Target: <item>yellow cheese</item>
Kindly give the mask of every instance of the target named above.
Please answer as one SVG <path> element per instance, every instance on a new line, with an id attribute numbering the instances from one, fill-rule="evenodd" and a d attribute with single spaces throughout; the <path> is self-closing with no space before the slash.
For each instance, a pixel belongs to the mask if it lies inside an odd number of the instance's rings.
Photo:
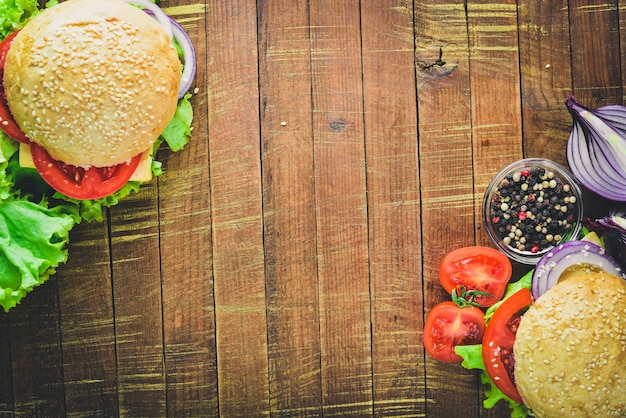
<path id="1" fill-rule="evenodd" d="M 143 153 L 142 158 L 140 162 L 132 176 L 130 177 L 129 181 L 134 181 L 147 182 L 152 179 L 152 159 L 150 150 Z"/>
<path id="2" fill-rule="evenodd" d="M 129 180 L 130 181 L 149 182 L 152 178 L 152 172 L 151 167 L 152 163 L 152 159 L 150 151 L 147 151 L 142 154 L 142 158 L 137 168 Z M 20 143 L 19 156 L 19 163 L 21 167 L 28 168 L 36 168 L 30 151 L 30 147 L 28 144 Z"/>
<path id="3" fill-rule="evenodd" d="M 19 143 L 19 166 L 26 168 L 36 168 L 30 150 L 30 145 L 23 143 Z"/>

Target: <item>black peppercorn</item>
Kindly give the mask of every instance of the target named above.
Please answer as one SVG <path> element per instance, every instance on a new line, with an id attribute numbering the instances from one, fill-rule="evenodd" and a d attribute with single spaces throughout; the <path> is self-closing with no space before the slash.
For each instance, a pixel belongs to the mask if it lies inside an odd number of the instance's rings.
<path id="1" fill-rule="evenodd" d="M 551 171 L 547 171 L 542 167 L 535 167 L 528 169 L 523 168 L 508 175 L 498 184 L 491 198 L 490 215 L 493 223 L 498 225 L 496 232 L 500 240 L 515 250 L 536 253 L 544 250 L 567 234 L 572 228 L 572 223 L 576 218 L 576 199 L 569 184 L 565 184 L 561 178 Z"/>

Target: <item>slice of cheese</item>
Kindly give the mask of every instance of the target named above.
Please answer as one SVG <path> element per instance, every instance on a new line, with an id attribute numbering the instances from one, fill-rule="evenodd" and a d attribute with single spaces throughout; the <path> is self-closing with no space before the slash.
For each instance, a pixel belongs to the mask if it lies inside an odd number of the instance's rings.
<path id="1" fill-rule="evenodd" d="M 152 157 L 150 151 L 147 151 L 142 154 L 142 158 L 140 162 L 132 176 L 130 177 L 129 181 L 149 182 L 152 178 Z"/>
<path id="2" fill-rule="evenodd" d="M 150 151 L 147 151 L 142 154 L 142 158 L 137 168 L 129 180 L 130 181 L 149 182 L 152 178 L 152 159 Z M 24 143 L 20 143 L 19 156 L 19 163 L 21 167 L 35 169 L 36 167 L 33 160 L 29 145 Z"/>
<path id="3" fill-rule="evenodd" d="M 19 143 L 19 166 L 26 168 L 36 168 L 33 159 L 30 149 L 30 145 L 23 143 Z"/>

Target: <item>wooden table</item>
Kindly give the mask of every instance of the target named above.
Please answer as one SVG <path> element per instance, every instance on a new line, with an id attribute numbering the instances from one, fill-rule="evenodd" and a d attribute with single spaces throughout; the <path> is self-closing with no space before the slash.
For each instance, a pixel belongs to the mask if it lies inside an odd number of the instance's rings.
<path id="1" fill-rule="evenodd" d="M 565 147 L 572 120 L 563 103 L 569 93 L 589 107 L 623 102 L 626 43 L 625 0 L 525 0 L 475 1 L 415 0 L 163 0 L 162 6 L 182 23 L 194 40 L 199 60 L 193 141 L 180 153 L 161 152 L 165 174 L 108 212 L 104 223 L 82 224 L 72 231 L 69 262 L 8 314 L 0 314 L 0 416 L 142 417 L 373 416 L 483 417 L 508 416 L 506 405 L 487 412 L 482 407 L 482 388 L 475 373 L 425 356 L 422 341 L 423 318 L 432 306 L 448 297 L 438 282 L 438 262 L 448 250 L 470 244 L 490 244 L 482 227 L 481 202 L 486 185 L 501 167 L 523 157 L 546 157 L 565 164 Z M 599 199 L 588 196 L 592 214 Z M 526 267 L 515 266 L 518 277 Z"/>

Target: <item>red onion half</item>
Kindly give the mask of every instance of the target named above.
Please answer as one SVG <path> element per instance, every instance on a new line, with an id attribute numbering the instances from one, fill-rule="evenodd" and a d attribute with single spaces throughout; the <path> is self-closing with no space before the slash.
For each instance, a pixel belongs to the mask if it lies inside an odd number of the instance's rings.
<path id="1" fill-rule="evenodd" d="M 577 103 L 573 96 L 569 96 L 565 102 L 573 118 L 573 126 L 567 144 L 567 159 L 572 172 L 580 183 L 599 195 L 614 201 L 626 201 L 626 106 L 616 105 L 605 106 L 594 110 L 585 107 Z"/>
<path id="2" fill-rule="evenodd" d="M 557 246 L 543 256 L 536 265 L 532 280 L 532 293 L 535 300 L 556 284 L 564 273 L 572 269 L 580 268 L 592 271 L 603 271 L 626 279 L 626 276 L 617 262 L 611 257 L 606 252 L 602 247 L 589 241 L 580 240 L 566 242 Z"/>

